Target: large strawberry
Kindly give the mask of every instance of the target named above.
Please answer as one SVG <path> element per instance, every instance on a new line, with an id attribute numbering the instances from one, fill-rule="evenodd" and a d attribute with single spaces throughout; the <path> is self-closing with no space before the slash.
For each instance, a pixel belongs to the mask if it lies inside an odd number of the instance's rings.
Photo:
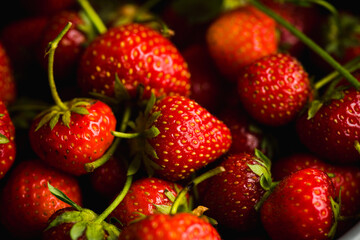
<path id="1" fill-rule="evenodd" d="M 305 113 L 297 120 L 296 125 L 297 133 L 302 143 L 311 151 L 321 158 L 337 163 L 345 164 L 356 163 L 360 160 L 359 134 L 360 128 L 359 122 L 360 114 L 360 92 L 354 88 L 350 88 L 343 91 L 343 97 L 336 99 L 332 99 L 327 102 L 325 102 L 315 114 L 315 116 L 309 116 Z M 356 76 L 359 80 L 359 75 Z"/>
<path id="2" fill-rule="evenodd" d="M 17 94 L 17 87 L 14 75 L 12 62 L 10 60 L 6 50 L 3 44 L 0 41 L 0 99 L 5 102 L 6 106 L 12 103 L 16 100 Z"/>
<path id="3" fill-rule="evenodd" d="M 311 88 L 307 73 L 297 59 L 288 54 L 280 53 L 276 53 L 262 58 L 255 61 L 242 69 L 241 73 L 238 78 L 238 90 L 240 99 L 244 107 L 254 119 L 263 124 L 274 126 L 278 126 L 287 124 L 295 119 L 295 118 L 305 106 L 311 94 Z"/>
<path id="4" fill-rule="evenodd" d="M 159 178 L 151 177 L 145 177 L 137 180 L 132 184 L 127 194 L 122 201 L 117 207 L 110 215 L 109 217 L 117 219 L 124 227 L 148 215 L 161 212 L 165 213 L 169 213 L 170 208 L 177 195 L 183 188 L 181 185 L 168 181 Z"/>
<path id="5" fill-rule="evenodd" d="M 335 189 L 329 176 L 324 172 L 320 170 L 312 168 L 307 168 L 298 171 L 288 176 L 278 183 L 267 199 L 264 202 L 260 210 L 262 223 L 271 239 L 329 239 L 333 236 L 336 225 L 336 219 L 338 215 L 339 207 L 334 200 L 336 198 Z"/>
<path id="6" fill-rule="evenodd" d="M 45 227 L 48 219 L 56 210 L 69 206 L 53 196 L 48 189 L 47 182 L 49 182 L 64 192 L 78 204 L 82 205 L 82 193 L 77 179 L 71 176 L 50 167 L 37 160 L 23 160 L 13 169 L 2 190 L 0 215 L 1 217 L 1 222 L 12 235 L 20 239 L 29 239 L 40 236 L 42 231 Z"/>
<path id="7" fill-rule="evenodd" d="M 2 179 L 9 170 L 13 164 L 15 160 L 16 154 L 15 129 L 13 122 L 9 114 L 6 106 L 4 102 L 0 100 L 0 163 L 1 161 L 0 168 L 0 179 Z"/>
<path id="8" fill-rule="evenodd" d="M 154 170 L 156 175 L 170 181 L 176 181 L 189 178 L 191 174 L 211 163 L 228 151 L 232 142 L 232 138 L 229 128 L 221 121 L 196 102 L 184 96 L 168 96 L 158 100 L 152 107 L 148 107 L 148 112 L 139 115 L 136 124 L 132 124 L 135 131 L 133 140 L 132 149 L 141 158 L 135 156 L 135 160 L 144 159 L 145 167 Z M 118 137 L 124 136 L 124 134 L 117 132 L 112 133 Z"/>
<path id="9" fill-rule="evenodd" d="M 172 239 L 176 240 L 195 239 L 203 240 L 208 239 L 216 240 L 221 238 L 217 231 L 210 223 L 203 219 L 191 213 L 178 213 L 173 215 L 165 214 L 157 213 L 159 214 L 154 214 L 147 217 L 126 227 L 121 233 L 119 238 L 120 240 L 141 239 L 145 240 L 156 239 Z"/>
<path id="10" fill-rule="evenodd" d="M 275 21 L 251 5 L 245 5 L 231 10 L 225 11 L 214 20 L 207 29 L 206 38 L 210 54 L 216 63 L 220 71 L 229 79 L 235 82 L 240 69 L 244 66 L 247 65 L 260 58 L 277 52 L 277 47 L 276 26 Z"/>
<path id="11" fill-rule="evenodd" d="M 225 168 L 225 171 L 199 184 L 199 194 L 200 204 L 209 208 L 207 215 L 213 218 L 218 222 L 220 226 L 237 231 L 248 231 L 260 226 L 260 220 L 259 215 L 256 209 L 256 205 L 260 203 L 266 191 L 270 189 L 271 185 L 270 162 L 267 158 L 262 157 L 257 150 L 257 154 L 251 153 L 245 153 L 232 154 L 228 156 L 219 164 Z M 265 182 L 269 183 L 269 188 L 265 190 L 262 185 Z"/>
<path id="12" fill-rule="evenodd" d="M 78 75 L 78 83 L 84 93 L 95 92 L 113 97 L 114 95 L 115 78 L 116 74 L 131 96 L 135 96 L 139 85 L 144 85 L 144 96 L 149 98 L 152 91 L 157 97 L 169 95 L 181 95 L 188 96 L 190 93 L 190 75 L 186 63 L 181 55 L 175 45 L 157 31 L 144 25 L 135 23 L 130 23 L 110 28 L 104 33 L 96 37 L 87 47 L 79 64 Z"/>

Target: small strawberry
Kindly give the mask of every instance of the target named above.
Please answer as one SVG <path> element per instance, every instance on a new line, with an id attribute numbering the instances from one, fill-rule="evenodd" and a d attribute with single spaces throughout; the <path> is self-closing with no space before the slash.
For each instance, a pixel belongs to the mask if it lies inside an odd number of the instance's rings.
<path id="1" fill-rule="evenodd" d="M 332 99 L 327 102 L 323 103 L 319 110 L 315 114 L 314 116 L 309 116 L 305 113 L 296 121 L 296 131 L 301 142 L 311 151 L 319 157 L 323 159 L 328 160 L 334 163 L 345 164 L 357 163 L 360 159 L 359 135 L 360 127 L 359 123 L 360 113 L 360 92 L 354 88 L 351 87 L 343 91 L 343 96 L 337 99 Z M 355 77 L 359 79 L 360 74 Z"/>
<path id="2" fill-rule="evenodd" d="M 12 103 L 16 100 L 17 96 L 17 88 L 16 81 L 14 75 L 12 63 L 3 44 L 0 41 L 0 100 L 1 100 L 7 105 L 8 105 Z"/>
<path id="3" fill-rule="evenodd" d="M 0 179 L 2 179 L 12 166 L 14 162 L 16 154 L 15 131 L 15 127 L 4 102 L 0 100 L 0 164 Z"/>
<path id="4" fill-rule="evenodd" d="M 110 215 L 109 217 L 117 219 L 124 227 L 129 225 L 145 216 L 160 212 L 165 213 L 169 213 L 170 208 L 177 195 L 183 188 L 181 185 L 172 182 L 157 178 L 153 177 L 144 177 L 146 178 L 141 178 L 133 182 L 127 194 L 122 201 L 117 207 Z"/>
<path id="5" fill-rule="evenodd" d="M 115 131 L 116 123 L 116 119 L 111 107 L 98 99 L 76 98 L 66 102 L 62 102 L 57 92 L 52 72 L 52 66 L 50 63 L 49 68 L 49 82 L 51 93 L 56 104 L 41 112 L 38 116 L 34 118 L 29 130 L 29 137 L 31 146 L 34 151 L 43 161 L 52 166 L 75 175 L 81 175 L 86 173 L 85 164 L 94 161 L 102 156 L 110 146 L 114 138 L 110 131 Z M 57 45 L 61 38 L 70 28 L 73 23 L 69 22 L 63 30 L 50 44 L 49 53 L 50 58 L 48 62 L 53 63 L 55 50 Z"/>
<path id="6" fill-rule="evenodd" d="M 308 168 L 298 171 L 288 176 L 279 182 L 262 205 L 260 210 L 261 220 L 264 227 L 271 239 L 331 239 L 336 228 L 336 221 L 338 214 L 338 206 L 334 200 L 336 196 L 334 187 L 330 178 L 326 173 L 320 170 L 312 168 Z"/>
<path id="7" fill-rule="evenodd" d="M 247 231 L 260 226 L 260 220 L 259 215 L 256 209 L 256 205 L 260 204 L 261 200 L 266 192 L 272 186 L 270 171 L 270 163 L 268 159 L 257 150 L 256 155 L 253 153 L 241 153 L 228 155 L 219 165 L 225 167 L 225 172 L 219 174 L 199 184 L 199 194 L 200 204 L 209 208 L 207 215 L 213 218 L 218 222 L 220 226 L 238 231 Z M 269 188 L 265 190 L 263 183 L 266 181 Z"/>
<path id="8" fill-rule="evenodd" d="M 148 104 L 147 111 L 143 115 L 141 113 L 133 126 L 135 133 L 124 134 L 120 132 L 112 132 L 117 137 L 121 137 L 125 135 L 133 135 L 132 150 L 139 157 L 135 157 L 136 162 L 143 159 L 149 174 L 153 174 L 152 169 L 158 177 L 171 181 L 176 181 L 185 179 L 190 177 L 190 175 L 214 161 L 228 151 L 232 142 L 231 134 L 229 128 L 221 121 L 196 102 L 184 96 L 168 96 L 158 100 L 154 105 Z"/>
<path id="9" fill-rule="evenodd" d="M 37 160 L 23 160 L 17 164 L 11 173 L 1 192 L 1 209 L 0 214 L 1 222 L 12 235 L 20 239 L 30 239 L 39 236 L 46 225 L 48 219 L 55 211 L 69 206 L 53 196 L 48 189 L 47 181 L 63 191 L 76 202 L 81 205 L 82 203 L 82 193 L 77 179 L 71 176 L 50 167 Z"/>
<path id="10" fill-rule="evenodd" d="M 277 52 L 277 47 L 276 26 L 275 21 L 251 5 L 245 5 L 224 12 L 215 19 L 210 25 L 207 30 L 206 39 L 210 54 L 216 63 L 220 72 L 230 80 L 236 82 L 239 71 L 243 66 L 247 65 L 260 58 Z"/>
<path id="11" fill-rule="evenodd" d="M 207 221 L 191 213 L 184 212 L 186 213 L 179 213 L 171 215 L 158 213 L 149 216 L 126 227 L 121 233 L 119 239 L 122 240 L 141 239 L 145 240 L 156 239 L 172 239 L 176 240 L 195 239 L 203 240 L 208 239 L 216 240 L 217 239 L 222 239 L 216 229 Z"/>
<path id="12" fill-rule="evenodd" d="M 121 82 L 129 92 L 130 96 L 135 96 L 139 85 L 144 85 L 144 97 L 149 97 L 152 91 L 157 97 L 169 95 L 181 95 L 188 96 L 190 93 L 190 75 L 186 63 L 177 48 L 165 37 L 155 30 L 141 24 L 134 23 L 130 23 L 111 28 L 99 35 L 87 46 L 79 64 L 78 75 L 78 84 L 85 93 L 94 92 L 113 97 L 115 94 L 115 76 L 118 76 Z"/>
<path id="13" fill-rule="evenodd" d="M 305 106 L 311 93 L 311 89 L 308 74 L 297 59 L 288 54 L 280 53 L 276 53 L 257 60 L 243 68 L 241 73 L 238 78 L 238 91 L 240 99 L 244 107 L 254 119 L 265 125 L 278 126 L 287 124 L 295 119 L 295 118 Z"/>

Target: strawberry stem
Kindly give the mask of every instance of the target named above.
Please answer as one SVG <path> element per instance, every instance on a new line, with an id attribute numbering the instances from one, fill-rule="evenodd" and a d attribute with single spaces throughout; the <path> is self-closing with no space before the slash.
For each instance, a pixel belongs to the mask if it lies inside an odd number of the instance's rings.
<path id="1" fill-rule="evenodd" d="M 96 218 L 95 223 L 100 223 L 105 220 L 108 216 L 120 203 L 124 198 L 128 192 L 132 183 L 133 175 L 128 175 L 124 186 L 122 190 L 119 194 L 107 208 Z"/>
<path id="2" fill-rule="evenodd" d="M 360 89 L 360 82 L 348 71 L 340 64 L 329 54 L 313 41 L 304 34 L 283 18 L 277 14 L 273 11 L 262 4 L 257 0 L 250 0 L 251 4 L 272 18 L 279 23 L 289 31 L 297 37 L 311 49 L 320 56 L 349 81 L 356 89 Z"/>
<path id="3" fill-rule="evenodd" d="M 49 56 L 48 61 L 48 76 L 49 84 L 53 99 L 58 107 L 59 107 L 63 110 L 67 110 L 68 108 L 61 100 L 57 91 L 56 88 L 54 77 L 53 69 L 54 63 L 54 59 L 55 51 L 59 43 L 63 37 L 68 31 L 72 25 L 72 24 L 73 23 L 69 22 L 67 24 L 60 33 L 53 41 L 49 42 L 48 49 L 47 47 L 46 54 L 50 55 Z"/>
<path id="4" fill-rule="evenodd" d="M 100 17 L 96 12 L 91 5 L 88 0 L 78 0 L 78 2 L 87 15 L 88 17 L 92 22 L 100 35 L 106 32 L 107 30 L 107 28 Z"/>
<path id="5" fill-rule="evenodd" d="M 183 199 L 190 190 L 194 188 L 193 187 L 197 185 L 205 180 L 218 174 L 225 171 L 225 168 L 221 166 L 219 166 L 204 173 L 194 179 L 189 183 L 180 191 L 176 197 L 176 198 L 172 205 L 170 210 L 170 214 L 176 214 L 181 202 L 183 202 Z"/>

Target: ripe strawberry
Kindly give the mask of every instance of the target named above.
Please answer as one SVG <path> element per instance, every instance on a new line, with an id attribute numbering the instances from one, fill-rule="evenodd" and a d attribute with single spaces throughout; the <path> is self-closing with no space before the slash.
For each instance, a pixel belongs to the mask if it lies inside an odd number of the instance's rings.
<path id="1" fill-rule="evenodd" d="M 252 166 L 262 168 L 263 177 L 269 178 L 270 174 L 269 165 L 252 153 L 244 153 L 232 154 L 226 157 L 220 164 L 226 171 L 210 178 L 199 185 L 199 192 L 200 204 L 209 208 L 207 215 L 215 219 L 221 226 L 238 231 L 248 231 L 260 226 L 260 220 L 259 215 L 255 208 L 257 203 L 259 203 L 266 191 L 262 186 L 260 182 L 260 174 L 254 172 Z"/>
<path id="2" fill-rule="evenodd" d="M 320 170 L 312 168 L 307 168 L 298 171 L 288 176 L 278 183 L 267 199 L 264 202 L 260 210 L 261 220 L 264 227 L 271 239 L 330 239 L 333 234 L 332 226 L 335 222 L 336 214 L 333 208 L 335 196 L 335 190 L 330 178 L 326 173 Z"/>
<path id="3" fill-rule="evenodd" d="M 360 92 L 353 87 L 343 91 L 344 97 L 340 99 L 333 99 L 328 102 L 324 103 L 314 116 L 309 119 L 307 114 L 303 114 L 296 122 L 296 130 L 300 140 L 307 148 L 319 157 L 323 159 L 328 160 L 334 163 L 346 164 L 355 163 L 360 160 L 359 146 L 359 136 L 360 126 L 358 123 L 360 115 Z M 360 75 L 357 75 L 358 80 Z"/>
<path id="4" fill-rule="evenodd" d="M 181 95 L 188 96 L 190 93 L 190 76 L 187 65 L 182 56 L 174 45 L 165 37 L 155 30 L 144 25 L 133 23 L 123 25 L 111 28 L 103 34 L 97 36 L 87 47 L 79 63 L 78 76 L 78 84 L 84 93 L 95 92 L 113 97 L 114 95 L 115 76 L 117 75 L 131 96 L 135 96 L 139 85 L 144 85 L 144 97 L 150 97 L 150 93 L 154 92 L 157 97 L 168 95 Z"/>
<path id="5" fill-rule="evenodd" d="M 153 177 L 144 177 L 146 178 L 141 178 L 133 182 L 126 196 L 113 212 L 108 217 L 115 218 L 125 227 L 138 220 L 145 216 L 157 213 L 169 213 L 165 209 L 169 210 L 175 198 L 179 192 L 183 187 L 176 183 Z"/>
<path id="6" fill-rule="evenodd" d="M 41 39 L 39 41 L 40 48 L 38 53 L 39 62 L 45 70 L 48 68 L 48 58 L 44 57 L 49 43 L 51 41 L 59 34 L 68 22 L 72 22 L 73 23 L 71 27 L 58 44 L 54 66 L 54 77 L 68 82 L 75 79 L 75 77 L 77 66 L 84 49 L 84 45 L 87 43 L 88 37 L 81 27 L 85 27 L 85 21 L 81 17 L 79 12 L 74 11 L 64 10 L 59 12 L 58 12 L 49 18 L 47 23 L 42 33 Z"/>
<path id="7" fill-rule="evenodd" d="M 257 9 L 250 5 L 246 5 L 222 13 L 220 16 L 211 23 L 207 30 L 206 39 L 210 54 L 216 63 L 221 73 L 231 81 L 236 82 L 239 71 L 243 66 L 247 65 L 260 58 L 277 52 L 277 47 L 276 26 L 275 21 Z"/>
<path id="8" fill-rule="evenodd" d="M 191 174 L 217 159 L 228 151 L 232 142 L 231 134 L 229 128 L 221 121 L 211 114 L 204 108 L 194 101 L 183 96 L 168 96 L 157 101 L 150 112 L 152 119 L 157 118 L 149 126 L 158 130 L 159 134 L 147 140 L 155 154 L 149 155 L 149 158 L 160 167 L 154 169 L 156 174 L 162 178 L 172 181 L 176 181 L 188 178 Z"/>
<path id="9" fill-rule="evenodd" d="M 58 105 L 48 109 L 34 119 L 30 127 L 29 132 L 30 143 L 35 153 L 46 163 L 56 168 L 75 175 L 81 175 L 87 173 L 84 166 L 86 163 L 94 161 L 103 155 L 112 143 L 114 136 L 110 133 L 116 128 L 116 119 L 110 107 L 101 101 L 93 99 L 75 99 L 66 103 L 68 109 L 64 112 L 59 111 Z M 61 114 L 62 120 L 58 121 Z"/>
<path id="10" fill-rule="evenodd" d="M 120 240 L 141 239 L 145 240 L 156 239 L 172 239 L 176 240 L 195 239 L 200 239 L 198 240 L 207 239 L 221 239 L 220 235 L 214 227 L 210 223 L 203 219 L 193 214 L 189 213 L 179 213 L 172 215 L 166 214 L 162 214 L 158 213 L 149 216 L 126 227 L 121 233 L 119 238 Z"/>
<path id="11" fill-rule="evenodd" d="M 7 105 L 11 104 L 12 103 L 16 100 L 17 94 L 17 88 L 14 76 L 13 67 L 6 50 L 3 44 L 0 41 L 0 99 Z"/>
<path id="12" fill-rule="evenodd" d="M 308 73 L 304 70 L 300 62 L 295 58 L 288 54 L 280 53 L 267 56 L 255 61 L 244 68 L 238 78 L 238 90 L 240 99 L 244 107 L 254 119 L 265 125 L 278 126 L 287 124 L 293 120 L 305 106 L 311 93 L 310 84 L 308 77 Z"/>
<path id="13" fill-rule="evenodd" d="M 0 100 L 0 163 L 1 161 L 0 168 L 0 179 L 2 179 L 12 166 L 14 162 L 16 154 L 15 131 L 15 127 L 9 114 L 6 106 L 3 101 Z"/>
<path id="14" fill-rule="evenodd" d="M 124 160 L 114 156 L 111 156 L 107 162 L 94 170 L 89 176 L 89 179 L 91 186 L 95 192 L 108 199 L 112 198 L 121 191 L 123 187 L 126 180 L 126 166 Z"/>
<path id="15" fill-rule="evenodd" d="M 48 181 L 55 186 L 63 191 L 76 202 L 81 205 L 82 201 L 82 193 L 77 179 L 71 176 L 49 167 L 37 160 L 25 160 L 18 163 L 11 173 L 2 191 L 0 218 L 2 223 L 13 236 L 22 239 L 30 239 L 39 236 L 46 225 L 47 220 L 56 210 L 67 207 L 68 205 L 54 197 L 50 192 L 47 185 Z"/>

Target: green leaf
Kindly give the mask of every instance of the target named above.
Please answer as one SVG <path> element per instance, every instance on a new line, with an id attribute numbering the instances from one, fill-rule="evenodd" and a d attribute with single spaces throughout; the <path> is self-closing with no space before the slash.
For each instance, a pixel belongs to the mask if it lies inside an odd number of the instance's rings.
<path id="1" fill-rule="evenodd" d="M 119 229 L 115 226 L 111 224 L 104 222 L 102 222 L 103 228 L 108 234 L 107 240 L 117 240 L 119 237 L 120 233 Z"/>
<path id="2" fill-rule="evenodd" d="M 82 208 L 70 199 L 68 196 L 58 189 L 54 187 L 48 182 L 48 188 L 52 194 L 60 200 L 68 204 L 78 210 L 82 210 Z"/>
<path id="3" fill-rule="evenodd" d="M 263 161 L 263 163 L 268 170 L 270 170 L 271 166 L 271 161 L 263 152 L 258 149 L 255 149 L 255 156 L 259 158 L 259 159 Z"/>
<path id="4" fill-rule="evenodd" d="M 58 216 L 51 222 L 49 224 L 45 230 L 45 231 L 51 228 L 59 225 L 63 223 L 74 223 L 82 221 L 82 219 L 80 211 L 67 211 Z"/>
<path id="5" fill-rule="evenodd" d="M 158 159 L 158 157 L 155 150 L 152 146 L 146 139 L 145 141 L 145 145 L 144 149 L 145 153 L 152 157 L 153 158 Z"/>
<path id="6" fill-rule="evenodd" d="M 144 131 L 144 136 L 147 138 L 153 138 L 159 135 L 160 133 L 159 129 L 157 127 L 153 126 L 151 128 Z"/>
<path id="7" fill-rule="evenodd" d="M 71 108 L 71 112 L 72 112 L 82 115 L 88 115 L 89 113 L 88 109 L 85 107 L 73 107 Z"/>
<path id="8" fill-rule="evenodd" d="M 9 139 L 4 135 L 0 133 L 0 144 L 4 144 L 9 143 Z"/>
<path id="9" fill-rule="evenodd" d="M 58 122 L 60 115 L 60 114 L 58 111 L 57 114 L 56 112 L 50 120 L 49 125 L 51 130 L 53 129 Z"/>
<path id="10" fill-rule="evenodd" d="M 268 173 L 267 172 L 267 171 L 265 167 L 257 164 L 252 165 L 248 164 L 248 166 L 256 175 L 261 176 Z"/>
<path id="11" fill-rule="evenodd" d="M 147 117 L 152 109 L 156 101 L 156 97 L 154 93 L 152 92 L 151 91 L 151 95 L 148 101 L 147 102 L 145 110 L 144 115 Z"/>
<path id="12" fill-rule="evenodd" d="M 105 232 L 101 224 L 93 222 L 91 223 L 89 223 L 86 230 L 86 235 L 87 239 L 96 240 L 103 240 L 105 237 Z"/>
<path id="13" fill-rule="evenodd" d="M 358 152 L 360 155 L 360 145 L 359 141 L 356 140 L 354 143 L 354 146 L 355 148 Z"/>
<path id="14" fill-rule="evenodd" d="M 62 116 L 62 121 L 66 127 L 67 126 L 69 129 L 70 127 L 71 112 L 69 111 L 65 111 L 65 112 Z"/>
<path id="15" fill-rule="evenodd" d="M 80 221 L 80 222 L 75 223 L 72 227 L 70 231 L 70 236 L 72 240 L 76 240 L 81 236 L 82 236 L 86 228 L 87 224 L 88 223 L 84 221 Z"/>
<path id="16" fill-rule="evenodd" d="M 165 214 L 170 214 L 171 206 L 172 205 L 159 205 L 153 204 L 155 207 L 157 212 Z"/>
<path id="17" fill-rule="evenodd" d="M 130 95 L 129 95 L 128 91 L 125 86 L 121 81 L 118 76 L 118 74 L 115 74 L 114 92 L 115 98 L 121 100 L 128 100 L 130 99 Z"/>
<path id="18" fill-rule="evenodd" d="M 127 176 L 131 176 L 137 173 L 141 165 L 141 154 L 139 153 L 137 154 L 136 154 L 132 161 L 131 161 L 127 171 Z"/>
<path id="19" fill-rule="evenodd" d="M 146 121 L 146 128 L 149 128 L 152 124 L 153 126 L 154 121 L 162 114 L 160 113 L 162 112 L 159 111 L 155 112 L 148 117 Z"/>
<path id="20" fill-rule="evenodd" d="M 315 115 L 323 105 L 323 103 L 319 100 L 315 100 L 310 103 L 310 106 L 308 110 L 308 116 L 307 118 L 308 120 L 314 117 Z"/>
<path id="21" fill-rule="evenodd" d="M 58 111 L 54 110 L 52 111 L 51 111 L 43 116 L 39 122 L 38 125 L 35 130 L 36 132 L 39 129 L 51 119 Z"/>

